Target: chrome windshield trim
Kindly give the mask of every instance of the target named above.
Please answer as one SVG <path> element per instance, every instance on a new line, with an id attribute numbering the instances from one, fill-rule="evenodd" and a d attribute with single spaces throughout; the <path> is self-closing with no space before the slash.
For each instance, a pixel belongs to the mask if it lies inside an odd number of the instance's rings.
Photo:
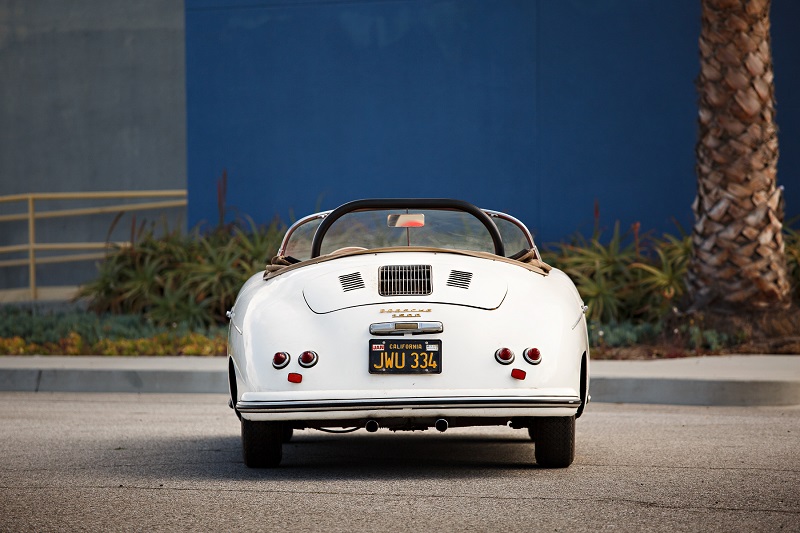
<path id="1" fill-rule="evenodd" d="M 312 220 L 319 219 L 323 219 L 330 214 L 331 210 L 329 210 L 305 216 L 297 221 L 289 227 L 285 234 L 278 250 L 277 255 L 281 256 L 285 255 L 285 250 L 291 236 L 296 230 L 296 229 Z"/>
<path id="2" fill-rule="evenodd" d="M 434 398 L 382 398 L 311 400 L 263 401 L 237 401 L 236 409 L 244 413 L 314 412 L 370 410 L 404 410 L 442 408 L 529 408 L 533 407 L 554 408 L 578 408 L 582 403 L 580 397 L 543 397 L 539 398 L 521 397 L 456 397 Z"/>
<path id="3" fill-rule="evenodd" d="M 534 251 L 537 259 L 542 260 L 541 256 L 535 243 L 532 235 L 526 226 L 521 221 L 514 217 L 505 213 L 493 210 L 483 209 L 484 212 L 491 217 L 503 219 L 513 224 L 519 228 L 527 239 L 530 246 Z"/>

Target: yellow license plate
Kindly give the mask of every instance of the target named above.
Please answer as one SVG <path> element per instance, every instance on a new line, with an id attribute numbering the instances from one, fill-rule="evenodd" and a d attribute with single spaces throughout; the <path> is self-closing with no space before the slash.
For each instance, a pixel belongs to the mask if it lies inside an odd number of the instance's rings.
<path id="1" fill-rule="evenodd" d="M 373 374 L 441 374 L 441 360 L 442 344 L 441 340 L 408 340 L 386 339 L 371 339 L 369 354 L 369 372 Z"/>

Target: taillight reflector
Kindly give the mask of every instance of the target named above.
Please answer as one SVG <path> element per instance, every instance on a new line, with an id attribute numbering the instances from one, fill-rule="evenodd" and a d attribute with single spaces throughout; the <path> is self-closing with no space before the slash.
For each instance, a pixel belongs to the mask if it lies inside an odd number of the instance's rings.
<path id="1" fill-rule="evenodd" d="M 526 373 L 524 370 L 518 369 L 514 368 L 516 369 L 512 369 L 511 373 L 511 377 L 515 379 L 522 380 L 526 379 Z"/>
<path id="2" fill-rule="evenodd" d="M 299 356 L 298 361 L 301 367 L 308 368 L 314 366 L 318 361 L 318 356 L 316 352 L 312 351 L 305 351 Z"/>
<path id="3" fill-rule="evenodd" d="M 510 364 L 514 361 L 515 355 L 514 357 L 514 352 L 510 349 L 505 347 L 498 349 L 495 353 L 495 358 L 499 363 L 504 364 Z"/>
<path id="4" fill-rule="evenodd" d="M 528 348 L 524 350 L 523 355 L 524 359 L 529 363 L 535 365 L 541 363 L 541 351 L 537 348 Z"/>
<path id="5" fill-rule="evenodd" d="M 286 367 L 290 361 L 290 355 L 286 352 L 278 352 L 274 354 L 272 363 L 275 369 L 280 369 Z"/>

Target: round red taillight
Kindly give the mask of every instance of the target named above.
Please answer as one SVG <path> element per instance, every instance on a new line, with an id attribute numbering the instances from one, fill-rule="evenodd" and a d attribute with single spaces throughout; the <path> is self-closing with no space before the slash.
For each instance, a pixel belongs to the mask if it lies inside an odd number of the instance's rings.
<path id="1" fill-rule="evenodd" d="M 278 352 L 274 354 L 272 364 L 276 369 L 280 369 L 285 367 L 289 364 L 290 360 L 290 355 L 286 352 Z"/>
<path id="2" fill-rule="evenodd" d="M 541 363 L 541 351 L 537 348 L 528 348 L 524 350 L 523 355 L 524 359 L 529 363 L 535 365 Z"/>
<path id="3" fill-rule="evenodd" d="M 305 351 L 299 356 L 298 361 L 301 367 L 308 368 L 314 366 L 318 361 L 318 356 L 316 352 L 312 351 Z"/>
<path id="4" fill-rule="evenodd" d="M 515 357 L 514 353 L 511 349 L 507 348 L 499 348 L 495 353 L 495 358 L 499 363 L 504 364 L 509 364 L 513 362 Z"/>

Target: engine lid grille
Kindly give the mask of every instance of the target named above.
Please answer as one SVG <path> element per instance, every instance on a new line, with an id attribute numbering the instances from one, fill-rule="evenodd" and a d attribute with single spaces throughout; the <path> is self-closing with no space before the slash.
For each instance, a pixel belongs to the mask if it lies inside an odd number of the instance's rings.
<path id="1" fill-rule="evenodd" d="M 356 272 L 351 274 L 338 276 L 343 290 L 345 292 L 366 288 L 362 277 L 360 273 Z"/>
<path id="2" fill-rule="evenodd" d="M 379 268 L 379 295 L 384 296 L 409 296 L 428 295 L 432 293 L 431 274 L 431 265 L 387 265 Z"/>
<path id="3" fill-rule="evenodd" d="M 454 287 L 465 289 L 469 288 L 473 274 L 474 273 L 455 270 L 452 270 L 449 276 L 446 284 L 449 286 Z"/>

